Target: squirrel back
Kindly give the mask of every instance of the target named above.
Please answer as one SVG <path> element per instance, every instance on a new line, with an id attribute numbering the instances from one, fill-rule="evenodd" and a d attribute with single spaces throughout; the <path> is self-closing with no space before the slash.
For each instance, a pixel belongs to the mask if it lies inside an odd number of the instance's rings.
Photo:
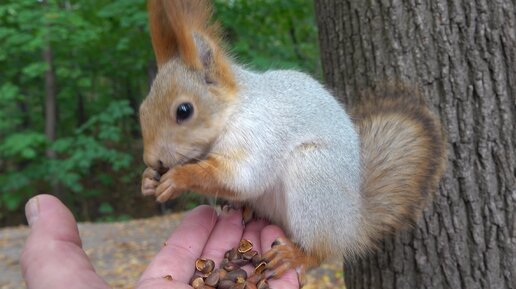
<path id="1" fill-rule="evenodd" d="M 360 136 L 362 172 L 361 194 L 363 199 L 363 205 L 364 228 L 368 237 L 373 243 L 381 239 L 386 235 L 409 224 L 413 224 L 417 219 L 437 188 L 440 179 L 446 167 L 445 138 L 438 120 L 428 108 L 421 95 L 417 90 L 400 83 L 391 82 L 379 86 L 373 91 L 366 91 L 361 94 L 357 103 L 348 108 L 350 114 Z"/>

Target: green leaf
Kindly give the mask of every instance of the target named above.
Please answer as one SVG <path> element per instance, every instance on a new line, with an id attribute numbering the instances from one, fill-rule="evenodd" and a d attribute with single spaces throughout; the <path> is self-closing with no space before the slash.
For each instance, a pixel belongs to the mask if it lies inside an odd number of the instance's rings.
<path id="1" fill-rule="evenodd" d="M 59 153 L 61 153 L 65 152 L 71 148 L 73 144 L 74 140 L 71 138 L 60 138 L 53 143 L 51 144 L 51 148 L 55 151 Z"/>
<path id="2" fill-rule="evenodd" d="M 23 148 L 21 152 L 21 156 L 26 159 L 32 159 L 36 157 L 37 155 L 36 151 L 34 149 L 30 148 Z"/>
<path id="3" fill-rule="evenodd" d="M 112 214 L 114 211 L 113 207 L 108 203 L 104 202 L 99 206 L 99 212 L 102 214 Z"/>
<path id="4" fill-rule="evenodd" d="M 20 207 L 20 206 L 24 200 L 24 198 L 21 194 L 11 193 L 5 193 L 3 197 L 3 204 L 4 202 L 8 210 L 13 211 Z"/>
<path id="5" fill-rule="evenodd" d="M 47 63 L 41 62 L 35 62 L 37 63 L 32 63 L 23 68 L 22 71 L 25 75 L 32 78 L 33 77 L 39 76 L 43 75 L 48 68 L 48 67 Z"/>
<path id="6" fill-rule="evenodd" d="M 19 87 L 11 83 L 8 82 L 3 84 L 0 87 L 0 101 L 12 101 L 20 99 L 20 91 Z"/>
<path id="7" fill-rule="evenodd" d="M 0 155 L 4 154 L 3 155 L 7 157 L 15 157 L 17 156 L 23 159 L 33 159 L 37 155 L 36 151 L 42 150 L 47 142 L 46 136 L 40 133 L 28 132 L 21 132 L 19 133 L 14 133 L 8 136 L 0 146 Z"/>

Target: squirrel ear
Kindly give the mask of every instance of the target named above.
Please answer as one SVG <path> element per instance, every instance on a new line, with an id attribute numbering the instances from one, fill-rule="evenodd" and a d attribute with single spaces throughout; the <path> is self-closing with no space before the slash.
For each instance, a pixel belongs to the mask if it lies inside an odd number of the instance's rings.
<path id="1" fill-rule="evenodd" d="M 149 20 L 149 26 L 152 43 L 158 67 L 159 67 L 173 57 L 178 54 L 177 40 L 166 13 L 163 1 L 159 0 L 149 0 L 147 4 Z"/>
<path id="2" fill-rule="evenodd" d="M 202 36 L 197 33 L 194 33 L 194 39 L 196 47 L 198 57 L 204 69 L 208 69 L 212 66 L 214 61 L 213 50 L 208 41 L 202 37 Z"/>
<path id="3" fill-rule="evenodd" d="M 200 61 L 203 70 L 205 74 L 205 79 L 207 84 L 211 84 L 216 83 L 213 75 L 215 67 L 214 51 L 209 42 L 209 41 L 199 34 L 194 32 L 194 39 L 196 47 L 197 55 L 199 61 Z"/>
<path id="4" fill-rule="evenodd" d="M 208 26 L 209 19 L 211 15 L 211 6 L 206 0 L 148 0 L 149 24 L 152 42 L 158 66 L 159 67 L 172 58 L 176 57 L 180 57 L 186 65 L 196 69 L 201 69 L 203 64 L 202 57 L 210 55 L 210 42 L 201 33 L 209 37 L 215 31 Z"/>
<path id="5" fill-rule="evenodd" d="M 148 0 L 149 23 L 153 47 L 158 65 L 158 69 L 172 58 L 179 58 L 184 64 L 193 69 L 203 71 L 206 76 L 206 83 L 216 83 L 231 89 L 235 88 L 235 82 L 231 70 L 231 62 L 226 55 L 223 48 L 219 44 L 218 25 L 209 23 L 213 8 L 208 0 Z"/>

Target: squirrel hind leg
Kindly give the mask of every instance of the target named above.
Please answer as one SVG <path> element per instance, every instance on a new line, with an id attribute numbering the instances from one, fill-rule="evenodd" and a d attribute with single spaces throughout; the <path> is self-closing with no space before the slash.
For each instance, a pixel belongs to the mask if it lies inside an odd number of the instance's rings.
<path id="1" fill-rule="evenodd" d="M 295 269 L 298 275 L 299 282 L 301 287 L 306 285 L 306 270 L 319 265 L 320 259 L 305 252 L 297 245 L 285 237 L 280 237 L 274 241 L 270 250 L 264 253 L 263 260 L 267 263 L 265 275 L 268 278 L 272 278 L 276 279 L 280 277 L 289 270 Z"/>

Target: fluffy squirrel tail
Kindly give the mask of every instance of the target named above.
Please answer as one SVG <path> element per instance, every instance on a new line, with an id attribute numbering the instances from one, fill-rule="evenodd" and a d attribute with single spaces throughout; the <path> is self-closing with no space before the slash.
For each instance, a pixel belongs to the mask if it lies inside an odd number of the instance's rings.
<path id="1" fill-rule="evenodd" d="M 361 141 L 363 180 L 361 190 L 364 202 L 362 215 L 366 224 L 364 232 L 373 243 L 379 240 L 384 236 L 416 221 L 424 207 L 435 191 L 446 166 L 445 137 L 439 121 L 428 108 L 418 91 L 400 84 L 389 83 L 378 88 L 374 91 L 363 92 L 358 104 L 351 107 L 351 114 L 360 136 Z"/>

